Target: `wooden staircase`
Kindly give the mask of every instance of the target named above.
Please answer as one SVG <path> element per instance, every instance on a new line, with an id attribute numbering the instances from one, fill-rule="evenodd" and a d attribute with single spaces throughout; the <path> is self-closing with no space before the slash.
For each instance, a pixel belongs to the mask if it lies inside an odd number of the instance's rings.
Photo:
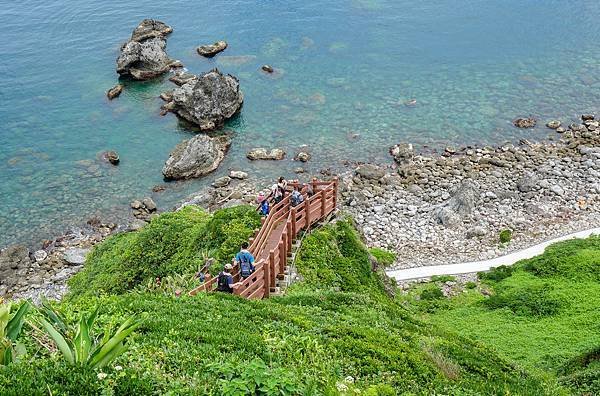
<path id="1" fill-rule="evenodd" d="M 281 294 L 291 281 L 292 276 L 288 262 L 299 246 L 293 246 L 297 236 L 302 230 L 307 230 L 314 224 L 325 218 L 335 210 L 337 205 L 338 179 L 334 177 L 333 181 L 319 181 L 314 178 L 310 184 L 312 195 L 307 197 L 309 186 L 305 184 L 301 190 L 305 198 L 303 203 L 295 207 L 291 205 L 289 192 L 281 202 L 271 208 L 269 215 L 262 219 L 262 225 L 254 237 L 250 239 L 249 251 L 255 256 L 255 271 L 245 280 L 241 278 L 238 264 L 234 265 L 232 272 L 234 278 L 233 293 L 249 299 L 259 299 Z M 203 291 L 211 291 L 215 289 L 217 284 L 217 277 L 210 277 L 201 285 L 188 293 L 192 296 Z M 291 183 L 292 188 L 298 184 Z"/>

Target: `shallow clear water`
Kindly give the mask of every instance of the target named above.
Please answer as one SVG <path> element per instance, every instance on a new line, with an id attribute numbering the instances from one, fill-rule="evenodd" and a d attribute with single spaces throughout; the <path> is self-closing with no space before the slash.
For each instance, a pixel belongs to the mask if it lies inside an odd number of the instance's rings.
<path id="1" fill-rule="evenodd" d="M 3 36 L 0 45 L 0 246 L 17 241 L 30 242 L 57 234 L 70 224 L 82 223 L 93 214 L 118 216 L 127 212 L 130 200 L 150 195 L 165 209 L 232 168 L 248 170 L 251 174 L 269 177 L 280 173 L 292 175 L 294 151 L 306 143 L 314 156 L 307 168 L 313 172 L 325 167 L 340 167 L 343 160 L 388 160 L 387 147 L 402 140 L 439 148 L 449 144 L 491 144 L 521 138 L 544 139 L 549 133 L 542 125 L 534 130 L 518 130 L 510 125 L 513 117 L 533 115 L 544 121 L 553 117 L 568 122 L 583 112 L 594 112 L 599 108 L 600 82 L 598 49 L 600 2 L 587 0 L 425 1 L 386 0 L 314 1 L 299 2 L 232 0 L 158 2 L 145 0 L 127 3 L 113 0 L 49 1 L 6 2 L 0 9 Z M 127 82 L 122 96 L 108 103 L 104 92 L 116 84 L 115 62 L 120 44 L 126 40 L 140 20 L 147 17 L 157 18 L 175 27 L 167 46 L 170 57 L 182 60 L 190 72 L 199 73 L 215 67 L 238 76 L 246 99 L 241 114 L 226 126 L 235 132 L 233 147 L 217 173 L 200 180 L 169 184 L 166 192 L 152 195 L 151 187 L 163 183 L 161 169 L 172 147 L 192 133 L 181 126 L 173 115 L 159 116 L 159 93 L 174 86 L 166 78 L 144 83 Z M 259 145 L 284 147 L 291 156 L 282 163 L 248 163 L 244 153 Z M 225 39 L 230 48 L 211 60 L 196 55 L 195 46 Z M 121 154 L 122 163 L 114 169 L 96 161 L 98 152 L 113 148 Z M 279 78 L 268 77 L 258 70 L 265 63 L 283 71 Z M 414 108 L 403 105 L 409 98 L 418 100 Z"/>

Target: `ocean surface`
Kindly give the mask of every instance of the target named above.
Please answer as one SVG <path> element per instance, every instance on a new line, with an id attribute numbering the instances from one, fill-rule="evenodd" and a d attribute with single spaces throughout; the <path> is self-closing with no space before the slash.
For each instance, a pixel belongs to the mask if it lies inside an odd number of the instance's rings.
<path id="1" fill-rule="evenodd" d="M 257 177 L 293 176 L 292 170 L 299 165 L 290 159 L 305 144 L 314 157 L 306 167 L 309 172 L 342 168 L 344 161 L 389 161 L 388 146 L 403 141 L 435 148 L 464 144 L 494 144 L 521 139 L 547 139 L 551 132 L 542 125 L 553 117 L 568 123 L 584 112 L 596 112 L 600 106 L 600 3 L 596 0 L 436 0 L 264 1 L 232 0 L 190 1 L 28 0 L 2 3 L 0 18 L 3 33 L 0 48 L 0 247 L 17 242 L 31 244 L 59 233 L 96 215 L 106 219 L 126 216 L 131 200 L 151 195 L 164 210 L 232 169 L 242 169 Z M 202 179 L 168 184 L 165 192 L 152 193 L 152 187 L 163 183 L 161 169 L 174 145 L 192 135 L 172 114 L 161 117 L 159 93 L 174 87 L 167 75 L 150 82 L 125 82 L 125 92 L 110 103 L 104 93 L 119 81 L 114 67 L 119 48 L 143 18 L 158 18 L 175 28 L 166 45 L 170 57 L 181 60 L 190 72 L 200 73 L 216 67 L 239 77 L 246 101 L 240 114 L 225 126 L 234 133 L 233 147 L 217 172 Z M 250 148 L 261 146 L 286 148 L 288 159 L 278 163 L 250 163 L 244 156 Z M 196 55 L 195 47 L 222 39 L 229 43 L 229 49 L 209 60 Z M 539 128 L 519 131 L 510 124 L 515 117 L 532 115 L 541 119 Z M 119 152 L 122 161 L 118 167 L 107 166 L 97 159 L 100 152 L 111 148 Z M 259 69 L 266 63 L 281 71 L 273 78 Z M 414 107 L 404 104 L 416 99 Z"/>

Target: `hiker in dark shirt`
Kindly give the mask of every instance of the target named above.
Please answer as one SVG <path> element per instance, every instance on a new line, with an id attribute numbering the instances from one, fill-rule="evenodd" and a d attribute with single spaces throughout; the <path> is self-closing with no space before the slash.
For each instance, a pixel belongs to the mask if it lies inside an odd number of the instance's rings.
<path id="1" fill-rule="evenodd" d="M 233 281 L 233 277 L 231 273 L 232 267 L 231 263 L 224 266 L 224 270 L 219 273 L 218 278 L 217 291 L 229 293 L 233 293 L 233 287 L 232 289 Z"/>

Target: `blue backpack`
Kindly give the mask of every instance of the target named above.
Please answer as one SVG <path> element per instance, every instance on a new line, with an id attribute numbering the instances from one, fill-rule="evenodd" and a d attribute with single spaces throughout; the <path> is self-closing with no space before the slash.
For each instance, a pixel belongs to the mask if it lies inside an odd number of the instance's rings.
<path id="1" fill-rule="evenodd" d="M 242 277 L 246 277 L 250 276 L 253 271 L 248 255 L 244 253 L 244 254 L 241 255 L 240 268 L 240 272 Z"/>
<path id="2" fill-rule="evenodd" d="M 263 200 L 260 207 L 260 211 L 261 215 L 266 216 L 269 214 L 269 204 L 267 200 L 265 200 L 267 199 Z"/>

